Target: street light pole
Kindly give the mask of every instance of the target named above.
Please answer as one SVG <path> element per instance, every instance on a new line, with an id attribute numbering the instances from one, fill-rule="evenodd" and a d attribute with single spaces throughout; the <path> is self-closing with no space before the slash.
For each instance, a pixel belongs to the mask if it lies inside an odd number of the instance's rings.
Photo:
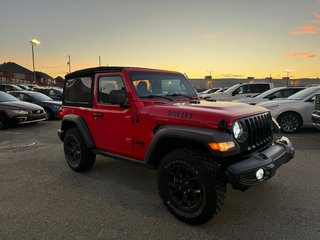
<path id="1" fill-rule="evenodd" d="M 40 43 L 41 42 L 36 39 L 32 39 L 30 42 L 32 49 L 32 55 L 33 71 L 33 78 L 34 84 L 38 83 L 36 81 L 36 74 L 35 67 L 34 52 L 34 47 L 35 45 L 39 45 Z"/>

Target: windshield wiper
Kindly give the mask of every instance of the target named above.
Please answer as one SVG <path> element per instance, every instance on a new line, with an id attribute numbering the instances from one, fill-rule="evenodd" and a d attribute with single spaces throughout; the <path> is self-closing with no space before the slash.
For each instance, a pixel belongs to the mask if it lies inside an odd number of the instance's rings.
<path id="1" fill-rule="evenodd" d="M 171 94 L 165 96 L 176 97 L 184 97 L 190 99 L 190 102 L 198 103 L 199 102 L 199 98 L 197 97 L 193 97 L 186 95 L 178 93 L 175 93 Z"/>
<path id="2" fill-rule="evenodd" d="M 148 99 L 155 98 L 162 98 L 170 101 L 174 101 L 174 99 L 172 99 L 172 98 L 160 95 L 147 95 L 145 96 L 140 96 L 140 98 L 150 98 Z"/>

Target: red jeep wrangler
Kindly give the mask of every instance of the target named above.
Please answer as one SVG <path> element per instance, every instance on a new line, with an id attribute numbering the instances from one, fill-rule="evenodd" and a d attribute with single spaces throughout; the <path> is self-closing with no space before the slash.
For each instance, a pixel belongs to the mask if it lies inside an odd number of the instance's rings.
<path id="1" fill-rule="evenodd" d="M 237 189 L 244 190 L 251 186 L 259 184 L 271 178 L 279 167 L 293 158 L 294 150 L 290 141 L 284 137 L 277 141 L 273 141 L 273 121 L 267 109 L 240 103 L 199 101 L 197 94 L 183 74 L 177 72 L 127 67 L 98 67 L 74 72 L 67 75 L 65 81 L 62 111 L 63 119 L 58 134 L 64 145 L 65 158 L 72 170 L 79 172 L 85 172 L 94 165 L 96 154 L 133 162 L 157 169 L 158 190 L 165 206 L 177 218 L 186 223 L 195 225 L 205 223 L 210 220 L 223 204 L 227 182 Z"/>

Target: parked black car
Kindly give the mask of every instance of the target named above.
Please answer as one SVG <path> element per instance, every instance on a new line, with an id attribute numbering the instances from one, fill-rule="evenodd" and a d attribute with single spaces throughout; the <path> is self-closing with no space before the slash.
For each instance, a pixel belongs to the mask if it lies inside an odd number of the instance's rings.
<path id="1" fill-rule="evenodd" d="M 0 91 L 0 129 L 4 129 L 10 126 L 14 125 L 30 123 L 36 123 L 40 121 L 46 120 L 46 116 L 45 112 L 43 108 L 35 104 L 23 102 L 14 97 L 7 93 Z"/>
<path id="2" fill-rule="evenodd" d="M 59 101 L 55 101 L 49 97 L 43 94 L 38 92 L 28 91 L 14 91 L 12 92 L 8 92 L 12 95 L 22 101 L 24 101 L 36 104 L 44 108 L 46 115 L 47 119 L 49 119 L 60 118 L 59 114 L 59 110 L 63 102 Z"/>
<path id="3" fill-rule="evenodd" d="M 9 91 L 18 91 L 23 90 L 23 89 L 17 86 L 18 85 L 10 84 L 0 84 L 0 91 L 8 92 Z"/>
<path id="4" fill-rule="evenodd" d="M 42 93 L 53 99 L 53 100 L 62 101 L 63 91 L 62 89 L 56 88 L 34 88 L 34 91 Z"/>

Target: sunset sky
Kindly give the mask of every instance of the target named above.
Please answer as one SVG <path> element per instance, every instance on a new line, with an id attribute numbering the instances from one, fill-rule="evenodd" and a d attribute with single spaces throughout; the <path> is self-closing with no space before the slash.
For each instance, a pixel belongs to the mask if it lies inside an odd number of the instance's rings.
<path id="1" fill-rule="evenodd" d="M 116 66 L 136 66 L 175 70 L 186 73 L 190 78 L 202 78 L 212 72 L 213 78 L 236 77 L 249 77 L 262 78 L 270 76 L 274 78 L 286 76 L 285 69 L 293 70 L 290 76 L 294 78 L 308 77 L 312 78 L 320 77 L 320 0 L 175 0 L 33 0 L 1 0 L 0 11 L 0 63 L 12 61 L 32 70 L 31 46 L 29 42 L 34 37 L 42 43 L 35 47 L 35 56 L 36 70 L 48 73 L 51 77 L 64 76 L 68 71 L 68 55 L 71 55 L 71 71 L 99 65 L 99 55 L 103 65 Z"/>

